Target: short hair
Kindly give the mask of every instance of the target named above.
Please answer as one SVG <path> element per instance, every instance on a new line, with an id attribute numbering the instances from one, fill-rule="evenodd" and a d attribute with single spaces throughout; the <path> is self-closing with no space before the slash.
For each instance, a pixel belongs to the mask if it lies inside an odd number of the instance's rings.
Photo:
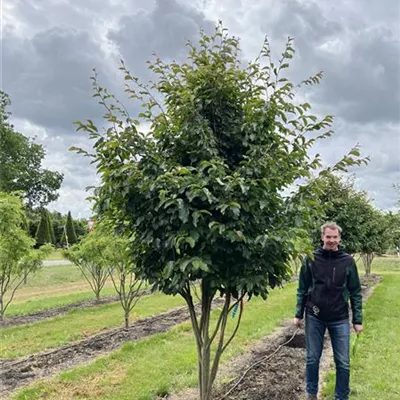
<path id="1" fill-rule="evenodd" d="M 328 227 L 330 229 L 337 230 L 339 233 L 340 236 L 342 232 L 342 228 L 339 225 L 334 222 L 330 221 L 323 224 L 320 229 L 321 229 L 321 234 L 324 235 L 325 231 Z"/>

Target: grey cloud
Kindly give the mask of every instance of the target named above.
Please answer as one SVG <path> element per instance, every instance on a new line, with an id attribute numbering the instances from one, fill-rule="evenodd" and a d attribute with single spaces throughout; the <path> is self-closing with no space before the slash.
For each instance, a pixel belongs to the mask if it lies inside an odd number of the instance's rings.
<path id="1" fill-rule="evenodd" d="M 88 147 L 86 134 L 76 134 L 71 121 L 89 118 L 100 121 L 102 110 L 91 96 L 90 76 L 94 66 L 100 71 L 100 82 L 119 96 L 123 81 L 114 63 L 119 57 L 109 51 L 116 48 L 132 72 L 145 80 L 150 78 L 145 61 L 155 52 L 164 59 L 181 61 L 186 54 L 184 45 L 186 40 L 197 40 L 199 29 L 213 30 L 214 21 L 222 19 L 231 33 L 241 37 L 245 57 L 257 55 L 264 34 L 269 34 L 274 53 L 278 54 L 287 35 L 295 36 L 296 57 L 293 63 L 293 77 L 296 82 L 321 69 L 325 70 L 326 76 L 322 84 L 309 94 L 317 112 L 335 114 L 338 118 L 335 128 L 337 133 L 317 149 L 327 163 L 332 164 L 358 142 L 363 145 L 363 153 L 372 155 L 369 167 L 355 168 L 356 182 L 361 189 L 367 189 L 379 208 L 392 208 L 396 195 L 391 188 L 392 184 L 400 182 L 398 157 L 400 153 L 399 132 L 399 10 L 398 0 L 385 0 L 384 6 L 373 0 L 318 2 L 314 0 L 205 0 L 198 0 L 192 3 L 187 0 L 139 0 L 126 2 L 111 0 L 98 1 L 94 0 L 43 0 L 32 2 L 25 0 L 13 0 L 12 17 L 15 27 L 5 26 L 3 34 L 3 69 L 4 89 L 11 95 L 13 116 L 31 121 L 35 126 L 32 133 L 46 131 L 47 137 L 43 142 L 47 150 L 45 165 L 66 173 L 59 200 L 50 206 L 65 213 L 70 209 L 74 215 L 90 216 L 90 205 L 83 200 L 88 196 L 84 189 L 98 180 L 94 169 L 84 157 L 68 152 L 68 147 L 72 145 Z M 208 13 L 206 18 L 199 9 Z"/>
<path id="2" fill-rule="evenodd" d="M 162 57 L 179 60 L 186 51 L 185 44 L 187 40 L 195 40 L 198 36 L 200 28 L 206 31 L 213 29 L 214 24 L 206 19 L 199 11 L 187 5 L 181 4 L 174 0 L 156 0 L 154 8 L 150 11 L 142 9 L 131 15 L 122 17 L 117 25 L 118 27 L 110 31 L 108 36 L 117 46 L 122 56 L 134 74 L 140 77 L 148 77 L 147 67 L 144 61 L 151 58 L 153 52 Z"/>
<path id="3" fill-rule="evenodd" d="M 370 156 L 370 163 L 366 166 L 356 167 L 350 168 L 349 172 L 355 174 L 357 187 L 368 192 L 369 196 L 373 199 L 376 206 L 382 209 L 390 209 L 394 207 L 396 200 L 395 196 L 396 194 L 392 189 L 393 184 L 400 183 L 400 137 L 398 134 L 398 126 L 390 124 L 371 123 L 367 124 L 349 123 L 342 119 L 338 119 L 334 125 L 336 133 L 330 138 L 320 142 L 313 151 L 313 153 L 320 153 L 322 156 L 326 165 L 332 165 L 348 152 L 352 146 L 359 144 L 361 152 L 363 157 Z"/>
<path id="4" fill-rule="evenodd" d="M 30 39 L 23 40 L 15 36 L 4 37 L 3 60 L 3 68 L 4 90 L 9 93 L 13 104 L 12 111 L 17 118 L 22 117 L 42 126 L 55 129 L 61 134 L 74 133 L 73 121 L 78 119 L 93 118 L 99 115 L 99 110 L 91 96 L 91 84 L 89 77 L 93 74 L 92 69 L 97 66 L 103 72 L 105 56 L 98 45 L 88 32 L 80 31 L 71 27 L 54 27 L 36 34 Z"/>
<path id="5" fill-rule="evenodd" d="M 370 19 L 359 17 L 369 14 L 354 13 L 352 8 L 341 3 L 337 8 L 333 6 L 324 10 L 324 3 L 312 1 L 288 0 L 281 3 L 278 8 L 279 12 L 268 18 L 268 7 L 257 18 L 262 19 L 265 13 L 266 22 L 261 24 L 261 28 L 279 42 L 289 35 L 295 37 L 295 45 L 299 56 L 294 60 L 292 76 L 298 79 L 304 78 L 304 71 L 308 75 L 320 70 L 325 71 L 325 81 L 312 98 L 317 102 L 322 103 L 336 114 L 352 122 L 370 122 L 375 121 L 400 122 L 400 41 L 395 37 L 396 26 L 378 21 L 371 25 Z M 394 14 L 398 7 L 395 2 L 388 2 L 385 6 L 388 10 L 392 9 Z M 358 7 L 362 6 L 362 2 L 358 2 Z"/>

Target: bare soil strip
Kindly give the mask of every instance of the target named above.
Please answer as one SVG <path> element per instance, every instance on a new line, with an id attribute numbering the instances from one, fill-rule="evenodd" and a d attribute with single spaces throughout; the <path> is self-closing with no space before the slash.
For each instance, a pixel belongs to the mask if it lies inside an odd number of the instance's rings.
<path id="1" fill-rule="evenodd" d="M 243 380 L 224 400 L 304 400 L 305 372 L 305 358 L 306 354 L 304 330 L 302 328 L 288 345 L 282 347 L 278 353 L 270 359 L 253 368 L 248 372 Z M 217 390 L 214 399 L 220 400 L 251 365 L 273 353 L 277 347 L 290 339 L 297 329 L 289 322 L 279 330 L 277 334 L 266 338 L 261 341 L 246 354 L 230 363 L 228 372 L 222 372 L 222 376 L 232 378 L 231 382 L 220 386 Z M 330 350 L 331 345 L 328 334 L 324 343 L 324 356 L 321 363 L 321 381 L 332 363 L 332 354 Z M 380 282 L 381 277 L 374 275 L 367 279 L 362 278 L 363 297 L 364 301 L 371 295 L 373 288 L 369 285 L 375 285 Z"/>
<path id="2" fill-rule="evenodd" d="M 97 302 L 94 300 L 90 300 L 82 301 L 70 304 L 63 306 L 52 308 L 32 313 L 5 318 L 3 322 L 0 322 L 0 327 L 14 326 L 23 324 L 34 323 L 50 318 L 64 314 L 71 310 L 79 308 L 92 307 L 96 306 L 110 303 L 118 301 L 118 296 L 113 296 L 111 297 L 106 297 L 102 298 Z"/>
<path id="3" fill-rule="evenodd" d="M 122 344 L 128 341 L 135 341 L 157 333 L 165 332 L 177 324 L 184 322 L 190 318 L 189 313 L 186 306 L 184 306 L 162 314 L 135 322 L 128 330 L 121 328 L 110 330 L 96 335 L 73 344 L 64 346 L 53 350 L 32 355 L 28 357 L 17 360 L 0 359 L 0 397 L 4 396 L 14 390 L 43 377 L 49 377 L 61 371 L 91 360 L 96 357 L 114 350 L 120 348 Z M 213 304 L 216 306 L 222 303 L 222 300 L 218 300 Z"/>

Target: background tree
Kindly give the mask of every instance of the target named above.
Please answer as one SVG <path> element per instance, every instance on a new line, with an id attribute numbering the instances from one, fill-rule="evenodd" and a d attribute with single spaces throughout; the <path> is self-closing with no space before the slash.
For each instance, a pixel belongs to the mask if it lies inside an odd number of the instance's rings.
<path id="1" fill-rule="evenodd" d="M 395 252 L 396 247 L 399 246 L 400 248 L 400 212 L 389 212 L 385 214 L 385 219 L 386 219 L 385 223 L 388 228 L 388 235 L 389 247 L 391 251 Z"/>
<path id="2" fill-rule="evenodd" d="M 61 241 L 61 245 L 65 244 L 68 246 L 66 247 L 73 245 L 77 242 L 77 238 L 73 221 L 70 210 L 67 215 L 66 224 L 65 223 L 65 228 Z"/>
<path id="3" fill-rule="evenodd" d="M 51 245 L 44 246 L 39 250 L 33 250 L 35 242 L 28 234 L 24 228 L 25 218 L 22 201 L 16 196 L 2 192 L 0 192 L 0 320 L 3 320 L 4 315 L 7 308 L 12 301 L 16 291 L 26 279 L 28 275 L 38 270 L 42 264 L 43 259 L 51 252 Z"/>
<path id="4" fill-rule="evenodd" d="M 362 234 L 362 240 L 360 250 L 361 256 L 362 258 L 366 276 L 370 275 L 373 261 L 376 255 L 385 253 L 388 249 L 390 245 L 390 236 L 391 230 L 386 217 L 382 212 L 375 209 L 371 206 L 367 215 L 366 216 L 365 224 L 360 227 Z"/>
<path id="5" fill-rule="evenodd" d="M 41 211 L 41 217 L 36 233 L 36 247 L 40 247 L 46 244 L 52 243 L 51 234 L 50 232 L 48 218 L 46 210 L 43 208 Z"/>
<path id="6" fill-rule="evenodd" d="M 292 258 L 294 266 L 294 273 L 296 277 L 299 272 L 301 265 L 303 262 L 306 255 L 311 253 L 314 248 L 313 242 L 308 231 L 304 229 L 295 229 L 294 232 L 293 245 L 292 254 Z"/>
<path id="7" fill-rule="evenodd" d="M 10 104 L 9 96 L 0 90 L 0 190 L 9 193 L 16 191 L 21 191 L 26 202 L 29 207 L 44 206 L 58 198 L 58 191 L 61 185 L 63 177 L 61 173 L 42 168 L 42 161 L 46 154 L 43 146 L 36 143 L 32 140 L 22 134 L 15 131 L 13 126 L 8 122 L 9 114 L 6 109 Z"/>
<path id="8" fill-rule="evenodd" d="M 110 224 L 103 222 L 97 223 L 94 230 L 96 234 L 102 237 L 106 237 L 108 245 L 103 254 L 105 263 L 108 267 L 109 273 L 124 313 L 124 320 L 125 328 L 129 329 L 129 317 L 130 313 L 142 295 L 141 289 L 143 281 L 138 279 L 136 271 L 136 267 L 129 250 L 130 242 L 126 237 L 115 235 L 112 230 Z"/>
<path id="9" fill-rule="evenodd" d="M 269 44 L 265 41 L 259 58 L 245 68 L 239 56 L 239 42 L 219 26 L 212 38 L 203 34 L 198 45 L 189 44 L 189 62 L 167 64 L 158 59 L 148 67 L 157 75 L 156 82 L 146 87 L 121 64 L 127 85 L 125 92 L 145 106 L 138 118 L 150 124 L 150 132 L 145 134 L 139 131 L 139 120 L 131 118 L 126 109 L 93 78 L 95 95 L 105 108 L 110 128 L 101 133 L 91 121 L 77 124 L 95 140 L 95 161 L 102 184 L 96 191 L 98 212 L 111 220 L 118 230 L 132 236 L 131 251 L 140 275 L 166 294 L 181 294 L 188 306 L 197 346 L 200 396 L 201 400 L 210 399 L 221 356 L 238 331 L 243 311 L 242 302 L 244 296 L 262 296 L 265 300 L 270 289 L 282 284 L 290 274 L 289 262 L 293 251 L 293 220 L 301 227 L 304 220 L 312 219 L 313 208 L 312 187 L 307 185 L 291 198 L 283 197 L 282 191 L 301 178 L 308 179 L 321 164 L 319 157 L 309 158 L 308 151 L 315 141 L 330 136 L 331 116 L 319 120 L 309 113 L 310 104 L 293 102 L 295 85 L 280 75 L 288 66 L 294 52 L 290 38 L 278 64 L 271 60 Z M 215 324 L 211 322 L 210 315 L 214 298 L 219 295 L 225 300 Z M 359 162 L 357 149 L 353 149 L 332 170 Z M 192 285 L 199 281 L 201 316 L 195 308 Z M 231 331 L 227 331 L 229 313 L 239 304 L 239 315 Z M 311 85 L 319 82 L 321 73 L 303 82 Z M 72 148 L 78 152 L 89 155 L 84 149 Z M 164 97 L 163 105 L 156 102 L 159 97 Z M 312 136 L 315 131 L 323 131 L 318 137 Z"/>
<path id="10" fill-rule="evenodd" d="M 327 221 L 334 221 L 342 227 L 343 231 L 341 236 L 343 248 L 351 254 L 360 253 L 365 234 L 362 229 L 368 221 L 368 216 L 372 208 L 366 192 L 356 190 L 354 186 L 354 177 L 340 176 L 332 174 L 328 174 L 322 179 L 321 190 L 318 196 L 318 201 L 324 206 L 324 211 L 315 222 L 314 229 L 314 243 L 317 244 L 321 243 L 320 225 Z"/>
<path id="11" fill-rule="evenodd" d="M 81 242 L 70 247 L 65 253 L 66 257 L 74 263 L 79 269 L 90 286 L 95 296 L 96 301 L 99 301 L 101 292 L 105 284 L 110 272 L 110 267 L 108 264 L 107 255 L 110 238 L 98 231 L 93 231 L 84 238 Z"/>
<path id="12" fill-rule="evenodd" d="M 366 192 L 357 190 L 354 186 L 354 178 L 329 174 L 324 178 L 321 193 L 318 200 L 324 205 L 325 211 L 315 227 L 315 242 L 320 242 L 320 234 L 319 227 L 323 222 L 330 221 L 334 221 L 342 227 L 342 244 L 346 251 L 352 254 L 359 254 L 362 258 L 366 275 L 370 274 L 373 260 L 376 254 L 384 253 L 390 245 L 389 225 L 387 219 L 382 212 L 374 208 Z"/>
<path id="13" fill-rule="evenodd" d="M 46 209 L 46 216 L 49 232 L 51 240 L 51 243 L 55 245 L 56 244 L 55 233 L 52 219 L 49 212 Z"/>

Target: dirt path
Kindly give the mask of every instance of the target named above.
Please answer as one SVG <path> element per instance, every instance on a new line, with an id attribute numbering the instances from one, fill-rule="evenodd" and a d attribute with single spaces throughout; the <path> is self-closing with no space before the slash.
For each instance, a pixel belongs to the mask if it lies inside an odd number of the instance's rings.
<path id="1" fill-rule="evenodd" d="M 8 393 L 37 379 L 45 377 L 49 377 L 61 371 L 72 367 L 119 348 L 124 342 L 138 340 L 157 333 L 164 332 L 176 325 L 189 319 L 189 314 L 186 306 L 152 317 L 137 321 L 127 331 L 123 328 L 119 328 L 107 331 L 73 344 L 64 346 L 51 351 L 35 354 L 25 358 L 17 360 L 0 359 L 0 397 L 7 395 Z M 217 300 L 214 306 L 221 304 L 223 300 Z"/>

